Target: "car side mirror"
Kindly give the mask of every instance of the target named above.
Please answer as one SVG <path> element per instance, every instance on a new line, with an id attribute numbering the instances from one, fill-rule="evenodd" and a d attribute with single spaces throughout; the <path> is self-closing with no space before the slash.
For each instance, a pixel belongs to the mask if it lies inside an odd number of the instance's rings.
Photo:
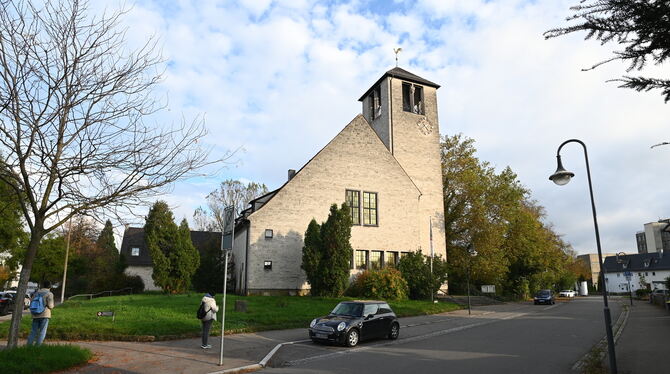
<path id="1" fill-rule="evenodd" d="M 374 314 L 370 314 L 366 316 L 365 319 L 366 320 L 368 320 L 374 317 Z"/>

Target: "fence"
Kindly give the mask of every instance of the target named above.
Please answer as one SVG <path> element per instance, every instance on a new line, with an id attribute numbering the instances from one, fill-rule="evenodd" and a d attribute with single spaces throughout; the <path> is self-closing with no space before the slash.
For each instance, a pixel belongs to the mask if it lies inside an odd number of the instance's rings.
<path id="1" fill-rule="evenodd" d="M 71 296 L 66 299 L 71 300 L 78 297 L 82 297 L 86 298 L 86 297 L 90 300 L 94 298 L 101 297 L 117 295 L 132 294 L 132 287 L 122 288 L 124 289 L 115 290 L 103 291 L 98 293 L 92 294 L 79 294 Z"/>

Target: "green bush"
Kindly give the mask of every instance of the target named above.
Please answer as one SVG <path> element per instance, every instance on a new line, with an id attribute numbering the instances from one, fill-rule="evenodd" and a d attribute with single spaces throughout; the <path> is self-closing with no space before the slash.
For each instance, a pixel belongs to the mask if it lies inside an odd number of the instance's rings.
<path id="1" fill-rule="evenodd" d="M 431 274 L 430 257 L 421 253 L 420 251 L 406 253 L 400 260 L 398 267 L 403 277 L 407 282 L 409 289 L 409 297 L 414 300 L 425 299 L 429 299 L 432 291 L 434 295 L 447 280 L 447 261 L 438 256 L 433 257 L 433 270 Z"/>
<path id="2" fill-rule="evenodd" d="M 650 294 L 650 290 L 649 290 L 645 288 L 643 288 L 635 290 L 635 293 L 638 298 L 643 298 Z"/>
<path id="3" fill-rule="evenodd" d="M 409 288 L 407 282 L 398 270 L 391 268 L 387 268 L 381 270 L 365 271 L 358 275 L 347 292 L 348 295 L 358 297 L 371 298 L 389 300 L 402 300 L 407 299 Z"/>
<path id="4" fill-rule="evenodd" d="M 39 373 L 49 373 L 55 371 L 64 370 L 88 362 L 92 357 L 92 353 L 87 349 L 72 345 L 56 345 L 45 344 L 38 346 L 23 346 L 10 349 L 0 350 L 0 373 L 24 374 Z"/>

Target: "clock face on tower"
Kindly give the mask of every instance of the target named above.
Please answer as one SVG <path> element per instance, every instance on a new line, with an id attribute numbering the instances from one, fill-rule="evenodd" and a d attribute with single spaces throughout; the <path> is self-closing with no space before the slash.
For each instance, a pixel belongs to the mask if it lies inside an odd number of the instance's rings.
<path id="1" fill-rule="evenodd" d="M 433 130 L 433 126 L 432 124 L 427 118 L 423 117 L 417 122 L 417 126 L 420 131 L 425 135 L 429 135 Z"/>

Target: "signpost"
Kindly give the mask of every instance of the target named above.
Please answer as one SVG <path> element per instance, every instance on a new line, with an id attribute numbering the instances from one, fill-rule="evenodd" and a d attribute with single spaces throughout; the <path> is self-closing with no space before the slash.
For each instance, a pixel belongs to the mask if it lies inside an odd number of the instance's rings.
<path id="1" fill-rule="evenodd" d="M 481 287 L 482 293 L 488 293 L 495 294 L 495 285 L 482 285 Z"/>
<path id="2" fill-rule="evenodd" d="M 234 206 L 229 206 L 224 209 L 224 216 L 223 229 L 221 235 L 221 248 L 225 255 L 224 269 L 223 292 L 222 302 L 221 341 L 219 366 L 223 366 L 225 320 L 226 306 L 227 280 L 227 275 L 229 256 L 230 251 L 233 250 L 234 240 L 235 211 Z M 224 248 L 224 238 L 225 234 L 231 234 L 231 241 L 230 248 Z"/>
<path id="3" fill-rule="evenodd" d="M 631 284 L 630 282 L 632 277 L 632 272 L 628 271 L 625 271 L 624 274 L 626 279 L 628 283 L 628 288 L 630 301 L 630 305 L 633 306 L 633 302 Z"/>
<path id="4" fill-rule="evenodd" d="M 97 317 L 112 317 L 112 322 L 116 321 L 115 320 L 115 313 L 112 311 L 100 311 L 96 313 Z"/>

